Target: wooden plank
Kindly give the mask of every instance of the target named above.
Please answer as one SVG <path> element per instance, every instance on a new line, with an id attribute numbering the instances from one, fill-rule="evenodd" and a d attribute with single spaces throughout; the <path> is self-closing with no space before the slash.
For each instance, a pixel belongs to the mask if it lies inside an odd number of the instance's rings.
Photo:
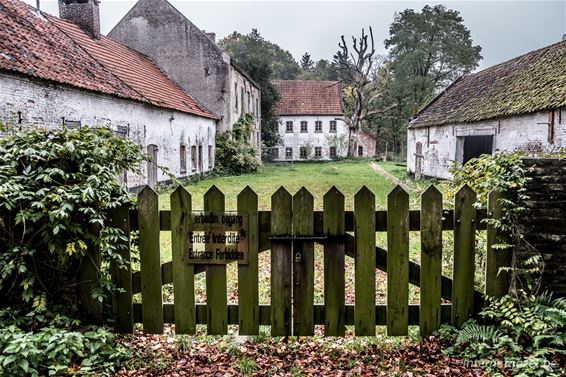
<path id="1" fill-rule="evenodd" d="M 324 244 L 324 291 L 325 313 L 325 325 L 324 327 L 326 336 L 345 336 L 345 244 L 331 241 Z M 324 231 L 325 235 L 330 238 L 343 236 L 345 232 L 344 196 L 336 187 L 332 187 L 324 196 L 323 201 L 324 213 L 323 217 Z"/>
<path id="2" fill-rule="evenodd" d="M 271 220 L 271 211 L 259 211 L 260 225 L 261 232 L 259 237 L 263 237 L 260 244 L 269 244 L 269 227 Z M 387 211 L 379 209 L 376 213 L 376 232 L 385 232 L 387 229 Z M 409 210 L 409 221 L 410 231 L 419 231 L 420 227 L 420 210 Z M 160 210 L 160 229 L 163 231 L 171 231 L 171 225 L 170 210 Z M 444 231 L 449 231 L 454 229 L 453 218 L 453 209 L 444 209 L 443 228 Z M 486 230 L 486 224 L 481 221 L 488 216 L 486 209 L 477 209 L 476 230 Z M 345 230 L 348 232 L 354 231 L 354 215 L 353 211 L 345 211 Z M 315 232 L 322 233 L 322 211 L 314 211 Z M 137 211 L 131 210 L 130 214 L 131 230 L 138 230 Z"/>
<path id="3" fill-rule="evenodd" d="M 387 239 L 388 246 L 387 261 L 387 334 L 390 336 L 403 336 L 408 334 L 408 295 L 409 273 L 409 198 L 408 193 L 400 186 L 396 186 L 388 196 Z"/>
<path id="4" fill-rule="evenodd" d="M 487 249 L 486 272 L 486 295 L 489 296 L 499 298 L 508 293 L 509 289 L 510 279 L 508 271 L 501 270 L 501 268 L 510 266 L 510 261 L 511 249 L 506 249 L 496 248 L 493 246 L 502 243 L 508 243 L 508 240 L 492 222 L 487 225 Z M 503 194 L 495 190 L 488 195 L 488 215 L 491 220 L 499 220 L 503 216 L 501 201 Z"/>
<path id="5" fill-rule="evenodd" d="M 152 334 L 163 334 L 162 284 L 161 279 L 160 252 L 160 234 L 159 223 L 158 194 L 147 185 L 138 195 L 139 241 L 141 284 L 143 324 L 143 329 L 145 333 Z"/>
<path id="6" fill-rule="evenodd" d="M 305 336 L 314 335 L 314 316 L 313 312 L 314 300 L 314 242 L 296 242 L 293 252 L 295 255 L 293 267 L 293 317 L 294 321 L 293 332 L 294 336 Z M 314 217 L 313 213 L 314 203 L 314 199 L 311 193 L 304 187 L 293 196 L 293 231 L 296 236 L 308 236 L 313 234 L 314 229 Z"/>
<path id="7" fill-rule="evenodd" d="M 119 229 L 123 232 L 124 239 L 117 242 L 116 247 L 116 251 L 122 258 L 124 265 L 119 267 L 116 263 L 112 263 L 112 280 L 116 287 L 123 291 L 115 293 L 113 301 L 114 303 L 115 319 L 114 330 L 118 333 L 133 333 L 132 282 L 131 252 L 129 218 L 129 205 L 122 205 L 110 211 L 110 222 L 111 226 Z"/>
<path id="8" fill-rule="evenodd" d="M 420 231 L 421 241 L 420 302 L 420 335 L 423 337 L 432 335 L 432 333 L 440 328 L 441 320 L 441 300 L 442 256 L 442 232 L 443 200 L 441 192 L 431 185 L 421 196 L 421 233 Z"/>
<path id="9" fill-rule="evenodd" d="M 466 184 L 456 193 L 455 198 L 454 221 L 455 226 L 454 233 L 454 264 L 453 271 L 452 308 L 452 325 L 459 327 L 470 318 L 474 310 L 474 282 L 475 260 L 475 211 L 474 204 L 476 201 L 476 193 Z"/>
<path id="10" fill-rule="evenodd" d="M 375 226 L 375 195 L 365 186 L 357 192 L 354 198 L 355 238 L 355 311 L 354 315 L 355 321 L 355 332 L 356 336 L 375 336 L 375 308 L 376 294 L 375 283 L 376 279 L 375 274 L 376 255 L 375 250 L 376 239 Z"/>
<path id="11" fill-rule="evenodd" d="M 170 195 L 171 209 L 171 231 L 173 282 L 175 309 L 175 334 L 194 334 L 196 330 L 196 318 L 194 280 L 194 265 L 188 263 L 188 255 L 189 239 L 191 227 L 192 200 L 191 196 L 184 187 L 180 186 Z"/>
<path id="12" fill-rule="evenodd" d="M 103 307 L 102 302 L 92 295 L 93 291 L 99 286 L 99 273 L 101 265 L 101 260 L 100 245 L 90 240 L 86 240 L 87 248 L 84 256 L 81 259 L 78 271 L 79 287 L 79 310 L 85 322 L 89 324 L 100 325 L 103 323 Z M 95 224 L 88 224 L 88 230 L 90 234 L 98 234 L 101 228 Z"/>
<path id="13" fill-rule="evenodd" d="M 291 242 L 272 241 L 271 252 L 271 336 L 288 336 L 292 335 L 291 326 L 291 307 L 292 247 Z M 290 236 L 292 232 L 292 196 L 282 187 L 272 195 L 271 202 L 272 211 L 271 224 L 272 236 Z"/>
<path id="14" fill-rule="evenodd" d="M 258 196 L 248 185 L 237 197 L 238 212 L 247 214 L 248 218 L 247 243 L 248 247 L 248 265 L 238 265 L 238 291 L 239 335 L 255 335 L 259 334 L 259 319 L 258 268 L 259 227 L 258 220 Z"/>
<path id="15" fill-rule="evenodd" d="M 228 316 L 227 311 L 227 286 L 226 265 L 205 265 L 206 275 L 207 311 L 207 335 L 227 335 Z M 204 194 L 204 210 L 207 212 L 225 212 L 225 199 L 224 194 L 214 185 Z"/>
<path id="16" fill-rule="evenodd" d="M 269 325 L 271 320 L 271 307 L 268 305 L 259 305 L 259 315 L 260 325 Z M 375 310 L 376 314 L 375 319 L 375 325 L 383 327 L 386 323 L 386 305 L 376 305 Z M 313 311 L 315 325 L 324 325 L 325 319 L 325 305 L 314 305 Z M 230 304 L 227 308 L 229 325 L 235 325 L 239 323 L 238 318 L 238 305 Z M 419 325 L 419 305 L 409 305 L 409 325 Z M 197 304 L 196 308 L 197 318 L 197 324 L 206 324 L 207 320 L 206 316 L 207 308 L 207 304 Z M 174 323 L 174 304 L 167 303 L 163 305 L 164 318 L 166 323 Z M 345 305 L 346 318 L 345 323 L 349 326 L 354 325 L 354 305 Z M 441 310 L 442 322 L 447 324 L 450 320 L 451 314 L 451 304 L 443 304 Z M 141 323 L 141 304 L 136 303 L 133 305 L 134 323 Z"/>

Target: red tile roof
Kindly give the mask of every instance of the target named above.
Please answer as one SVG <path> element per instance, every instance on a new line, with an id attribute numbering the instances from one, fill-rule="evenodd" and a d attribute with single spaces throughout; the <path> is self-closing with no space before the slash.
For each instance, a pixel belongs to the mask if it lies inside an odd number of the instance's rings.
<path id="1" fill-rule="evenodd" d="M 34 8 L 18 0 L 0 0 L 0 70 L 14 71 L 19 73 L 85 89 L 143 102 L 162 107 L 213 119 L 216 117 L 197 102 L 164 74 L 150 58 L 106 37 L 96 41 L 74 24 L 48 15 L 38 15 Z"/>
<path id="2" fill-rule="evenodd" d="M 418 113 L 416 118 L 410 122 L 409 128 L 413 128 L 458 123 L 468 123 L 495 118 L 529 113 L 566 106 L 566 41 L 562 41 L 552 45 L 536 50 L 468 76 L 461 77 L 435 98 Z"/>
<path id="3" fill-rule="evenodd" d="M 274 81 L 274 85 L 279 93 L 280 98 L 276 106 L 277 115 L 342 115 L 344 112 L 342 104 L 342 96 L 340 83 L 336 81 L 293 80 L 285 80 L 283 81 Z"/>

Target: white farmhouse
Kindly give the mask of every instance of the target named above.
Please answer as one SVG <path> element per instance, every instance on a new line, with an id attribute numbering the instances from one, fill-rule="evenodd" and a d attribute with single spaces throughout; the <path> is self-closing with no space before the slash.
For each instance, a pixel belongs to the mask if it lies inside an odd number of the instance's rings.
<path id="1" fill-rule="evenodd" d="M 347 157 L 349 130 L 344 120 L 344 112 L 342 98 L 342 92 L 340 82 L 334 81 L 294 80 L 274 81 L 274 83 L 280 98 L 275 108 L 279 117 L 279 132 L 283 144 L 276 148 L 273 156 L 275 160 L 282 161 L 311 160 L 315 159 L 326 160 Z M 358 147 L 356 155 L 362 157 L 374 156 L 375 151 L 375 140 L 364 132 L 360 132 Z"/>
<path id="2" fill-rule="evenodd" d="M 156 165 L 163 166 L 178 178 L 213 169 L 216 125 L 217 118 L 165 75 L 150 58 L 100 34 L 98 0 L 59 0 L 61 19 L 40 12 L 20 0 L 0 0 L 0 121 L 22 128 L 33 127 L 56 127 L 109 126 L 119 134 L 132 139 L 146 149 L 153 161 L 148 164 L 145 176 L 127 174 L 125 178 L 129 188 L 136 188 L 148 183 L 152 185 L 170 179 Z"/>
<path id="3" fill-rule="evenodd" d="M 566 147 L 566 40 L 534 51 L 468 76 L 458 79 L 421 110 L 409 124 L 408 129 L 407 163 L 409 172 L 417 177 L 425 176 L 450 179 L 449 169 L 454 162 L 464 163 L 472 158 L 501 151 L 523 150 L 529 153 L 540 151 L 550 152 Z"/>

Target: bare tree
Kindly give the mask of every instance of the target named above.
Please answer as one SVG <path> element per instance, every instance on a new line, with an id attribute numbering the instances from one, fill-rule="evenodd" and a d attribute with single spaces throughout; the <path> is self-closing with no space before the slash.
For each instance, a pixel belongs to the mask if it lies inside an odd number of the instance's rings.
<path id="1" fill-rule="evenodd" d="M 363 122 L 378 114 L 384 110 L 372 109 L 372 104 L 380 95 L 376 81 L 377 72 L 384 60 L 383 57 L 375 56 L 375 47 L 372 29 L 370 26 L 368 35 L 363 28 L 362 33 L 360 38 L 352 36 L 352 43 L 351 50 L 346 42 L 345 37 L 341 36 L 340 50 L 335 57 L 335 62 L 342 78 L 341 82 L 347 85 L 351 91 L 354 102 L 351 115 L 343 119 L 349 127 L 348 157 L 353 157 L 357 148 L 359 132 Z"/>

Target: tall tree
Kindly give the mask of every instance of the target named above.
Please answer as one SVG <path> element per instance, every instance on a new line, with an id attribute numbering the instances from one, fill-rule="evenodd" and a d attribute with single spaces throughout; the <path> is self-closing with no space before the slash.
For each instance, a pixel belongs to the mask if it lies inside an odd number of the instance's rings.
<path id="1" fill-rule="evenodd" d="M 374 80 L 377 69 L 379 67 L 381 59 L 375 55 L 375 47 L 372 28 L 370 26 L 368 35 L 363 28 L 360 38 L 352 37 L 352 44 L 350 48 L 343 35 L 339 44 L 340 49 L 335 56 L 335 62 L 345 85 L 346 99 L 350 105 L 347 112 L 347 116 L 344 120 L 349 127 L 348 152 L 349 157 L 354 156 L 358 142 L 359 132 L 364 122 L 383 111 L 374 107 L 373 103 L 379 95 L 377 92 L 378 86 Z"/>
<path id="2" fill-rule="evenodd" d="M 448 9 L 442 5 L 437 5 L 433 7 L 426 5 L 420 13 L 410 9 L 396 14 L 393 22 L 390 27 L 390 36 L 385 41 L 385 47 L 389 49 L 392 62 L 391 69 L 395 82 L 392 88 L 395 95 L 407 101 L 405 113 L 409 115 L 420 107 L 436 93 L 458 77 L 475 69 L 481 59 L 481 46 L 473 46 L 470 31 L 463 25 L 463 20 L 458 11 Z"/>
<path id="3" fill-rule="evenodd" d="M 301 69 L 304 71 L 308 71 L 312 69 L 314 64 L 313 60 L 311 59 L 311 55 L 307 52 L 305 52 L 302 56 L 300 63 Z"/>

